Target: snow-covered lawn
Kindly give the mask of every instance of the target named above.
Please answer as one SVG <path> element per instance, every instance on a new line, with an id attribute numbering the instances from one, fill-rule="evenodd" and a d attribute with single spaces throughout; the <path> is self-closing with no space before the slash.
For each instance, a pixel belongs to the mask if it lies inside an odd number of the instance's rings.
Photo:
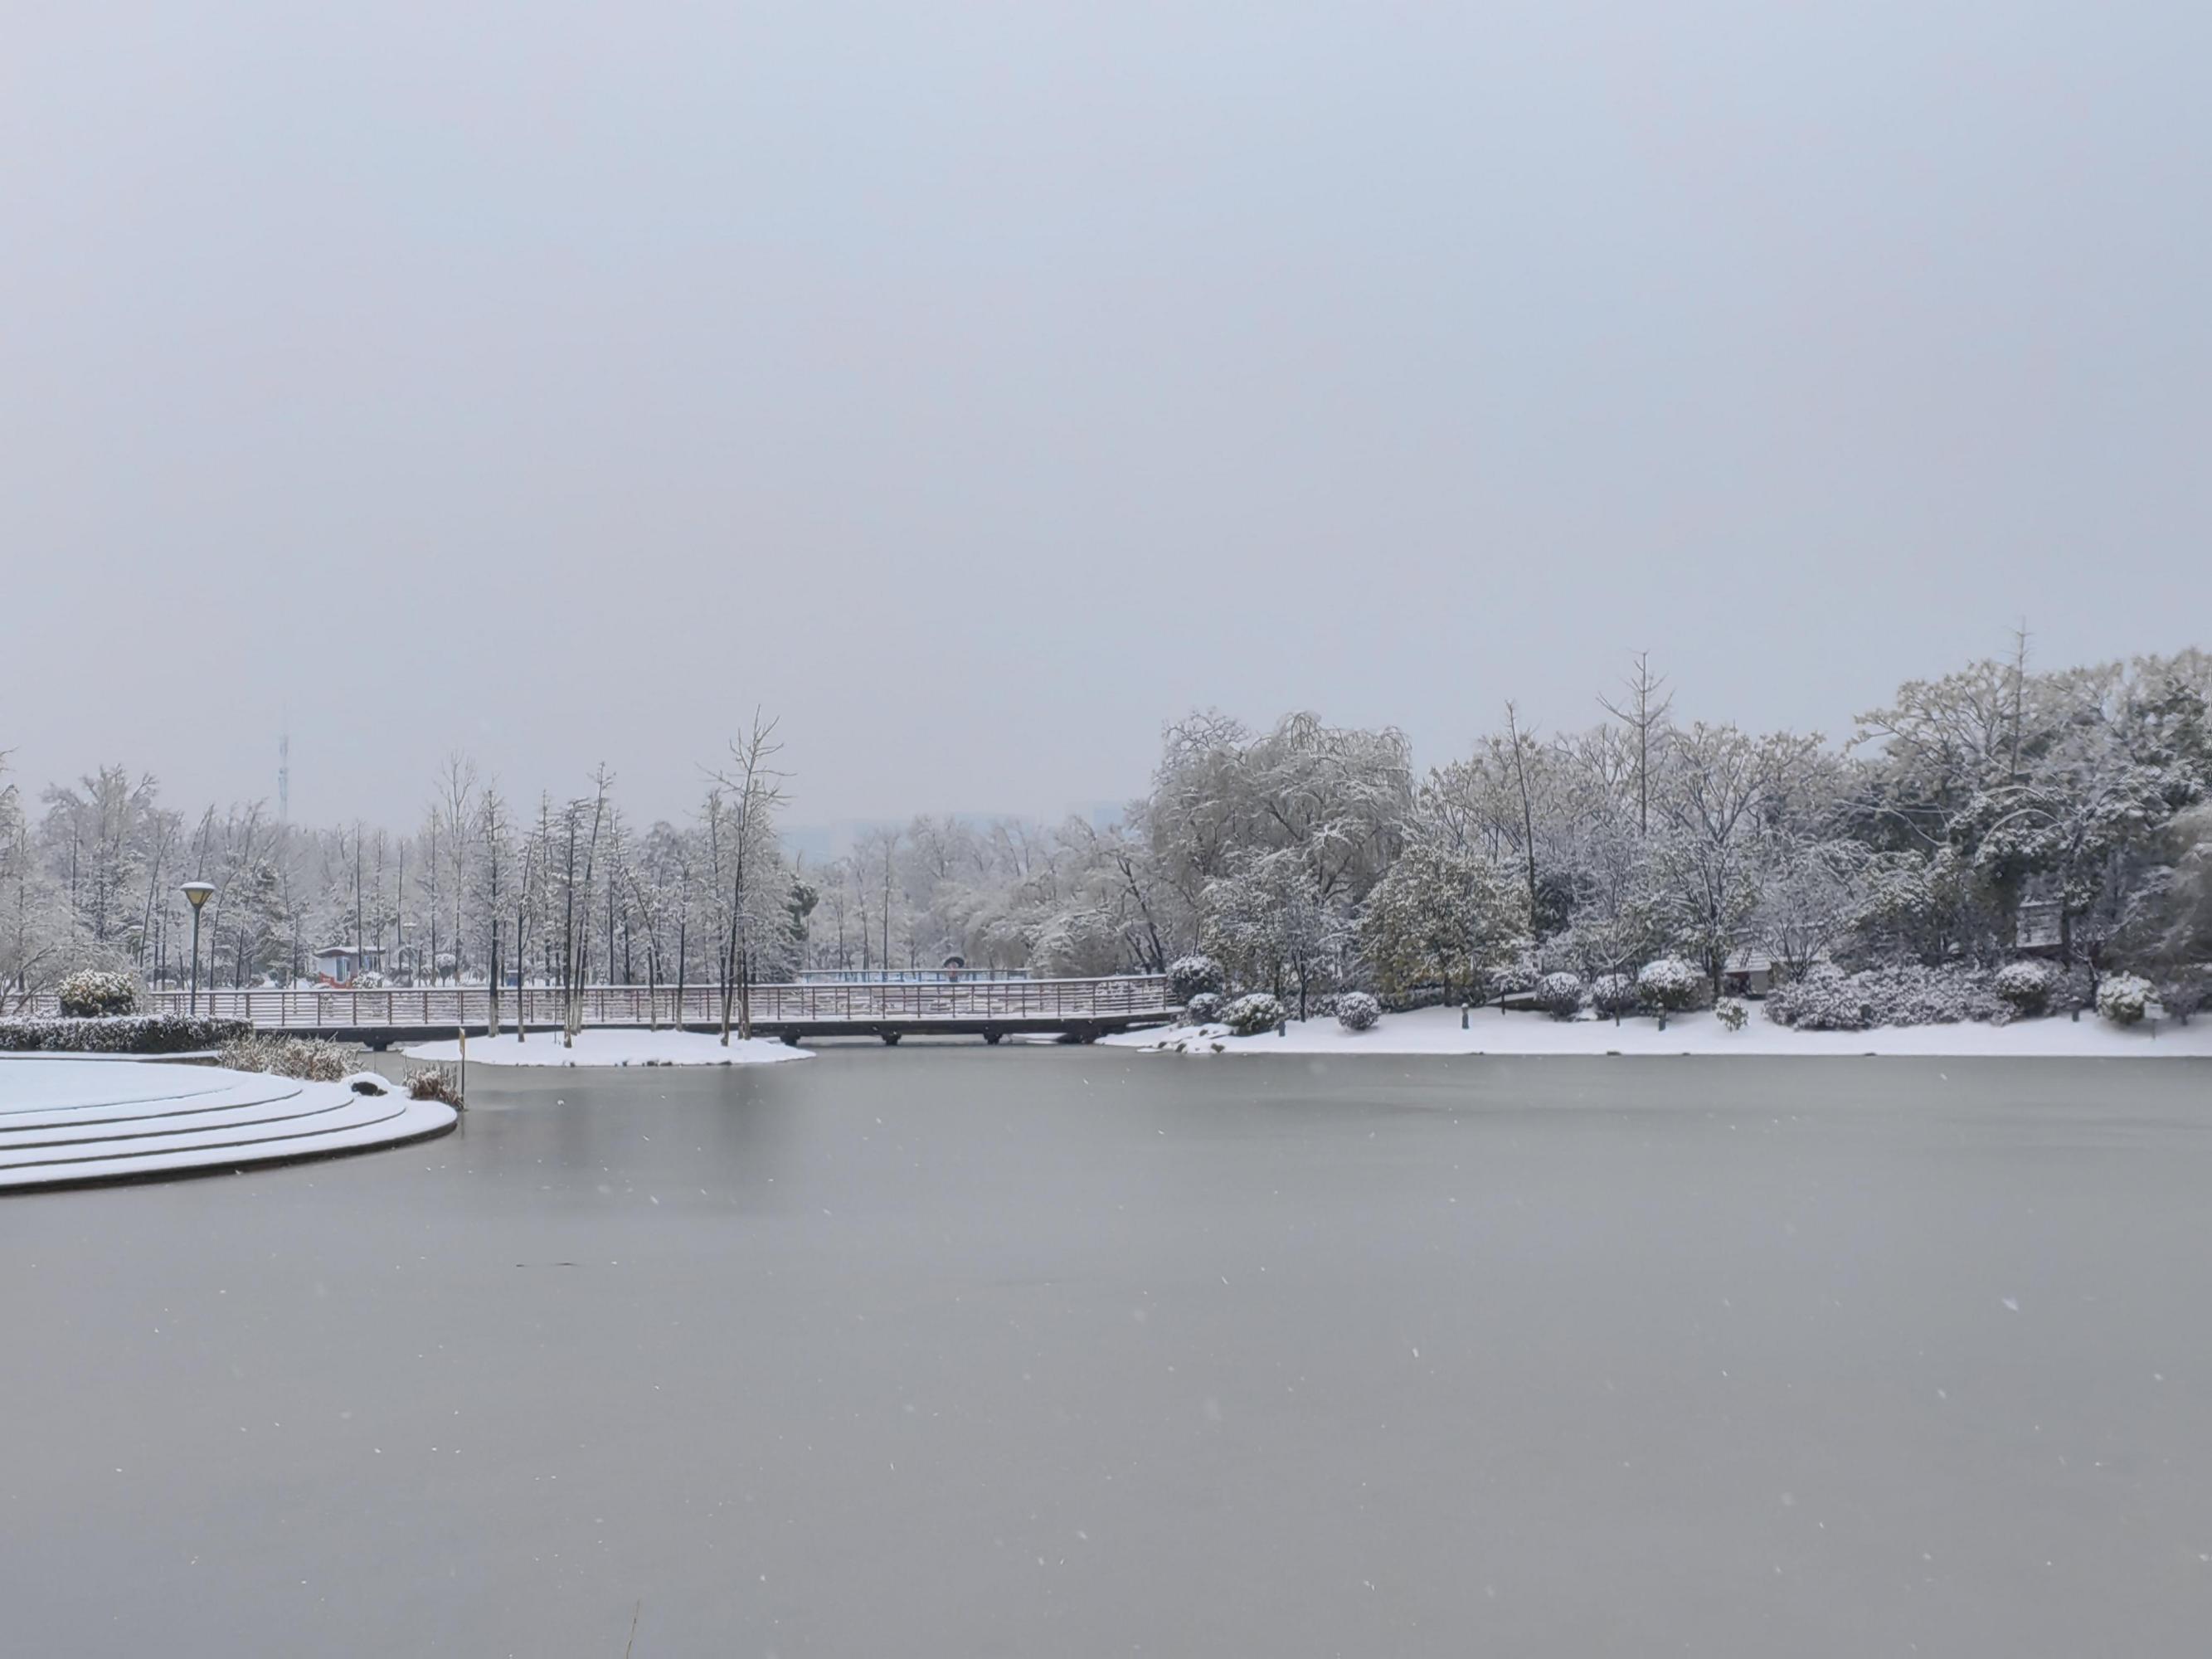
<path id="1" fill-rule="evenodd" d="M 1277 1054 L 1707 1054 L 1832 1055 L 2212 1057 L 2212 1018 L 2200 1018 L 2185 1028 L 2170 1021 L 2123 1029 L 2085 1014 L 2078 1023 L 2064 1017 L 2021 1021 L 2002 1027 L 1977 1023 L 1887 1028 L 1852 1032 L 1800 1032 L 1768 1020 L 1757 1007 L 1743 1030 L 1730 1033 L 1708 1012 L 1671 1016 L 1664 1032 L 1651 1018 L 1563 1022 L 1534 1012 L 1504 1012 L 1493 1007 L 1475 1011 L 1463 1030 L 1459 1010 L 1441 1007 L 1385 1016 L 1366 1033 L 1348 1033 L 1333 1018 L 1291 1023 L 1285 1036 L 1234 1036 L 1219 1026 L 1141 1030 L 1104 1037 L 1103 1043 L 1165 1052 Z"/>
<path id="2" fill-rule="evenodd" d="M 742 1041 L 733 1036 L 725 1048 L 717 1035 L 694 1031 L 588 1028 L 578 1034 L 572 1047 L 564 1047 L 558 1032 L 532 1032 L 526 1042 L 511 1033 L 469 1040 L 466 1056 L 471 1066 L 712 1066 L 769 1064 L 812 1057 L 810 1051 L 764 1037 Z M 460 1058 L 459 1044 L 448 1041 L 409 1048 L 404 1051 L 409 1059 L 453 1063 Z"/>

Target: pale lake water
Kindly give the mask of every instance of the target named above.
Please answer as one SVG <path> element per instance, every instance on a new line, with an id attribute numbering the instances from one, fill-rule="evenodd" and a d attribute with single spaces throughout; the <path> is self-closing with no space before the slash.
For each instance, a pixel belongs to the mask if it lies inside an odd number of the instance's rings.
<path id="1" fill-rule="evenodd" d="M 1185 1060 L 1107 1050 L 911 1044 L 738 1071 L 477 1072 L 461 1131 L 420 1147 L 258 1174 L 0 1200 L 0 1654 L 623 1656 L 702 1655 L 2196 1655 L 2212 1648 L 2212 1066 L 2193 1061 Z"/>

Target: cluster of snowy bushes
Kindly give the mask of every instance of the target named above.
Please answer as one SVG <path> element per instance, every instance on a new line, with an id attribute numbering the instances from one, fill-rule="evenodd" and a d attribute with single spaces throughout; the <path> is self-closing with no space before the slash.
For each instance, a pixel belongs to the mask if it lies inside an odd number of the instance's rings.
<path id="1" fill-rule="evenodd" d="M 358 1069 L 353 1049 L 325 1039 L 269 1034 L 250 1034 L 223 1045 L 218 1063 L 230 1069 L 269 1073 L 306 1081 L 337 1082 Z"/>
<path id="2" fill-rule="evenodd" d="M 1218 998 L 1224 989 L 1224 974 L 1220 963 L 1209 955 L 1192 955 L 1181 957 L 1170 963 L 1167 971 L 1170 992 L 1174 1000 L 1188 1007 L 1195 997 L 1211 995 Z"/>
<path id="3" fill-rule="evenodd" d="M 1881 965 L 1848 974 L 1830 964 L 1818 964 L 1798 981 L 1778 988 L 1766 1001 L 1770 1018 L 1806 1030 L 1856 1030 L 1873 1028 L 1978 1022 L 1998 1024 L 2088 1006 L 2087 981 L 2042 961 L 2014 962 L 1992 972 L 1960 966 L 1932 967 L 1914 963 Z M 2131 974 L 2113 974 L 2099 981 L 2093 1006 L 2100 1017 L 2120 1026 L 2138 1024 L 2148 1016 L 2159 994 L 2149 981 Z"/>
<path id="4" fill-rule="evenodd" d="M 1850 974 L 1825 963 L 1815 966 L 1801 979 L 1779 988 L 1767 1000 L 1767 1016 L 1778 1023 L 1807 1030 L 1857 1030 L 1880 1026 L 1908 1026 L 1972 1022 L 2006 1023 L 2014 1010 L 1992 989 L 1991 975 L 1976 969 L 1894 963 Z"/>
<path id="5" fill-rule="evenodd" d="M 56 988 L 60 1011 L 64 1017 L 90 1018 L 127 1015 L 137 1012 L 140 991 L 136 977 L 127 971 L 106 969 L 81 969 L 62 977 Z"/>
<path id="6" fill-rule="evenodd" d="M 1253 1036 L 1274 1030 L 1287 1019 L 1288 1011 L 1280 999 L 1267 992 L 1251 992 L 1230 999 L 1223 992 L 1228 976 L 1214 957 L 1200 954 L 1182 957 L 1169 964 L 1168 975 L 1171 994 L 1183 1006 L 1183 1023 L 1193 1025 L 1225 1024 L 1236 1035 Z M 1314 1012 L 1323 1018 L 1333 1013 L 1346 1030 L 1360 1031 L 1372 1028 L 1382 1016 L 1382 1004 L 1372 995 L 1363 991 L 1349 990 L 1325 994 L 1309 1000 Z"/>
<path id="7" fill-rule="evenodd" d="M 169 1015 L 136 1015 L 108 1018 L 33 1018 L 0 1020 L 0 1052 L 28 1052 L 161 1054 L 213 1050 L 251 1035 L 251 1027 L 244 1021 Z"/>
<path id="8" fill-rule="evenodd" d="M 1705 978 L 1692 964 L 1678 957 L 1662 957 L 1648 963 L 1635 975 L 1616 972 L 1597 975 L 1586 982 L 1578 974 L 1564 969 L 1531 977 L 1526 989 L 1537 1008 L 1558 1019 L 1571 1019 L 1587 1007 L 1603 1018 L 1616 1018 L 1640 1012 L 1665 1013 L 1692 1010 L 1703 1001 L 1706 989 Z"/>

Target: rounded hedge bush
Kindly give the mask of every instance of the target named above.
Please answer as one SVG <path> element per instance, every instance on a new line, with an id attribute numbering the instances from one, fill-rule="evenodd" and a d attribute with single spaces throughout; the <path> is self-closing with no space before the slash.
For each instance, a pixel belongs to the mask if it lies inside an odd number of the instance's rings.
<path id="1" fill-rule="evenodd" d="M 1283 1023 L 1285 1016 L 1282 1005 L 1274 996 L 1263 993 L 1254 993 L 1238 998 L 1224 1010 L 1222 1018 L 1234 1034 L 1249 1036 L 1267 1031 Z"/>
<path id="2" fill-rule="evenodd" d="M 1487 984 L 1490 995 L 1503 996 L 1528 992 L 1534 989 L 1540 981 L 1540 972 L 1533 957 L 1521 957 L 1511 963 L 1492 969 L 1487 975 Z"/>
<path id="3" fill-rule="evenodd" d="M 1644 1003 L 1653 1008 L 1667 1012 L 1683 1012 L 1695 1007 L 1705 989 L 1705 978 L 1693 965 L 1680 957 L 1662 957 L 1645 965 L 1638 975 L 1637 984 Z"/>
<path id="4" fill-rule="evenodd" d="M 1543 975 L 1534 988 L 1534 1000 L 1538 1007 L 1558 1019 L 1571 1018 L 1580 1009 L 1583 994 L 1583 981 L 1574 973 L 1561 971 Z"/>
<path id="5" fill-rule="evenodd" d="M 1731 1032 L 1742 1030 L 1748 1019 L 1748 1010 L 1745 1003 L 1736 999 L 1724 998 L 1716 1002 L 1713 1013 L 1720 1024 Z"/>
<path id="6" fill-rule="evenodd" d="M 1206 1024 L 1218 1022 L 1222 1018 L 1225 1005 L 1224 1000 L 1218 992 L 1202 991 L 1190 996 L 1185 1005 L 1185 1018 L 1190 1024 Z"/>
<path id="7" fill-rule="evenodd" d="M 2121 1026 L 2130 1026 L 2145 1019 L 2154 993 L 2150 981 L 2133 974 L 2116 974 L 2103 980 L 2096 991 L 2096 1012 L 2107 1021 Z"/>
<path id="8" fill-rule="evenodd" d="M 1590 991 L 1592 1005 L 1601 1016 L 1613 1017 L 1634 1012 L 1638 1006 L 1638 988 L 1635 981 L 1625 974 L 1610 973 L 1599 975 L 1591 981 Z"/>
<path id="9" fill-rule="evenodd" d="M 1224 974 L 1220 963 L 1209 955 L 1195 954 L 1181 957 L 1170 963 L 1167 970 L 1170 993 L 1175 1000 L 1188 1005 L 1192 997 L 1206 993 L 1219 994 L 1224 989 Z"/>
<path id="10" fill-rule="evenodd" d="M 1340 1024 L 1347 1031 L 1360 1032 L 1374 1028 L 1381 1016 L 1381 1006 L 1376 997 L 1363 992 L 1349 992 L 1337 998 L 1335 1012 Z"/>
<path id="11" fill-rule="evenodd" d="M 1996 973 L 1990 985 L 1996 995 L 2019 1016 L 2037 1016 L 2045 1013 L 2059 976 L 2056 970 L 2043 962 L 2030 959 L 2008 963 Z"/>
<path id="12" fill-rule="evenodd" d="M 104 1018 L 134 1013 L 138 1005 L 138 987 L 133 975 L 120 970 L 82 969 L 64 975 L 57 988 L 61 1013 L 68 1018 Z"/>

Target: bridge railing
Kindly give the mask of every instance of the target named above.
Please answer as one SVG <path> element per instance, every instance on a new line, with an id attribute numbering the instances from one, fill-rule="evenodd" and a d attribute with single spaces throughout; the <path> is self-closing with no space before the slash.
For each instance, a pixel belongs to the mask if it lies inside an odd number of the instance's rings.
<path id="1" fill-rule="evenodd" d="M 1164 975 L 1091 979 L 772 983 L 750 987 L 750 1012 L 755 1023 L 869 1025 L 934 1022 L 1079 1023 L 1167 1013 L 1175 1008 Z M 486 986 L 361 988 L 201 989 L 198 1003 L 203 1016 L 248 1021 L 259 1029 L 311 1030 L 483 1026 L 491 1018 L 491 994 Z M 714 1024 L 721 1018 L 720 987 L 687 986 L 680 995 L 673 987 L 591 986 L 580 993 L 585 1025 L 635 1026 Z M 558 1025 L 564 1017 L 566 995 L 559 987 L 528 986 L 501 990 L 498 1010 L 502 1024 Z M 192 1006 L 188 990 L 148 992 L 143 1005 L 149 1012 L 183 1014 Z M 53 1014 L 58 1007 L 48 996 L 37 1012 Z"/>

